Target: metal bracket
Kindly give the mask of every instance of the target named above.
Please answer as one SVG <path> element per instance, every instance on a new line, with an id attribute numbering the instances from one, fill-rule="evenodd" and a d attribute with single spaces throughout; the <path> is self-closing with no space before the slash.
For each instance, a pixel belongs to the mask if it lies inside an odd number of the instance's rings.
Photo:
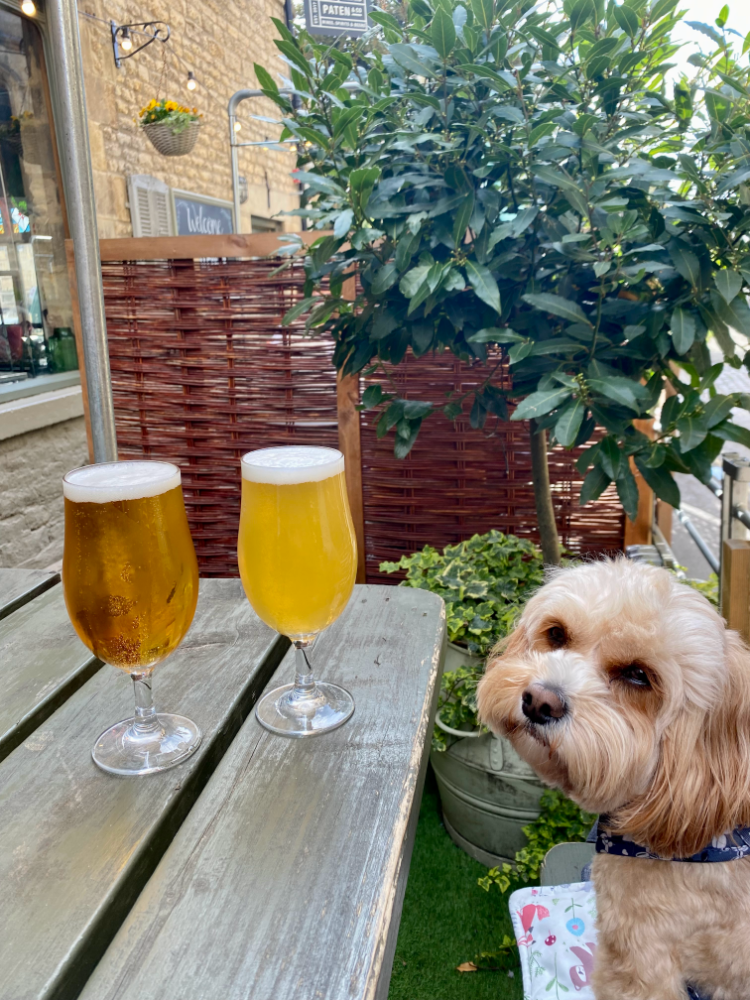
<path id="1" fill-rule="evenodd" d="M 133 23 L 118 25 L 114 20 L 110 21 L 112 41 L 115 65 L 119 69 L 123 61 L 132 57 L 156 40 L 166 43 L 170 37 L 171 31 L 169 25 L 160 21 Z M 122 46 L 122 38 L 129 38 L 131 29 L 135 29 L 137 33 L 147 36 L 147 41 L 131 51 L 124 52 Z"/>

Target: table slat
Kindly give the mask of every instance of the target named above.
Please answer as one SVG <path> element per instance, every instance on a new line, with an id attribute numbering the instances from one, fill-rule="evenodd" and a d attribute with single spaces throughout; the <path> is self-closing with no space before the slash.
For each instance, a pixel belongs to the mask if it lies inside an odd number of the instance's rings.
<path id="1" fill-rule="evenodd" d="M 62 587 L 58 584 L 22 606 L 0 623 L 0 662 L 2 666 L 2 696 L 0 700 L 0 761 L 6 757 L 56 709 L 102 666 L 77 636 L 69 620 L 63 598 Z"/>
<path id="2" fill-rule="evenodd" d="M 60 580 L 60 574 L 44 570 L 0 568 L 0 620 L 6 617 L 24 604 L 51 587 Z"/>
<path id="3" fill-rule="evenodd" d="M 77 995 L 251 708 L 289 644 L 260 622 L 249 607 L 238 580 L 203 580 L 194 624 L 180 648 L 155 670 L 155 705 L 193 718 L 203 730 L 203 742 L 196 754 L 181 766 L 156 775 L 126 779 L 106 775 L 95 766 L 89 754 L 97 736 L 108 725 L 132 714 L 132 684 L 127 675 L 107 666 L 99 671 L 0 765 L 0 982 L 0 994 L 16 1000 L 63 1000 Z"/>
<path id="4" fill-rule="evenodd" d="M 83 991 L 80 1000 L 162 1000 L 169 997 L 197 1000 L 345 1000 L 386 997 L 422 779 L 427 760 L 445 637 L 443 602 L 423 590 L 359 586 L 344 615 L 320 639 L 312 658 L 320 677 L 341 683 L 352 692 L 357 706 L 352 720 L 333 733 L 297 740 L 272 735 L 248 719 Z M 288 655 L 272 683 L 291 677 L 292 663 Z"/>

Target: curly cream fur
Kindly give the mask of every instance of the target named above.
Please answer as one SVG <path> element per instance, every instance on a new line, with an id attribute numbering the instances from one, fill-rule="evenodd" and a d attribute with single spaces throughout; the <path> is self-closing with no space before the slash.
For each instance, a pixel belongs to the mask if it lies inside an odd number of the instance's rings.
<path id="1" fill-rule="evenodd" d="M 750 826 L 750 652 L 701 595 L 661 569 L 617 559 L 559 571 L 530 599 L 514 633 L 492 655 L 478 691 L 479 716 L 498 733 L 506 736 L 548 784 L 561 789 L 588 811 L 609 814 L 611 828 L 665 857 L 687 857 L 736 826 Z M 597 855 L 593 868 L 599 908 L 599 945 L 593 983 L 597 1000 L 686 1000 L 685 983 L 692 982 L 718 1000 L 747 1000 L 750 996 L 750 948 L 731 946 L 750 935 L 750 859 L 704 865 Z M 564 718 L 542 727 L 529 724 L 521 710 L 523 692 L 534 682 L 551 686 L 563 696 L 568 711 Z M 652 686 L 638 689 L 621 678 L 620 670 L 635 663 L 648 674 Z M 564 647 L 555 649 L 546 634 L 553 625 L 565 629 Z"/>

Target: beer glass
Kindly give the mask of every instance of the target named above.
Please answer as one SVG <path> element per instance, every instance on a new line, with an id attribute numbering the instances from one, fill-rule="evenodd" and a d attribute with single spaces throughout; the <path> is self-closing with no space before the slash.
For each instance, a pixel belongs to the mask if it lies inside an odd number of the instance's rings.
<path id="1" fill-rule="evenodd" d="M 295 682 L 271 691 L 256 705 L 256 715 L 260 723 L 277 734 L 299 737 L 327 732 L 345 723 L 355 710 L 352 695 L 337 685 L 316 681 L 310 663 L 310 651 L 316 636 L 342 613 L 353 591 L 357 561 L 356 543 L 346 490 L 343 455 L 338 450 L 320 447 L 289 446 L 263 449 L 248 453 L 242 457 L 242 499 L 238 546 L 239 569 L 246 596 L 259 617 L 270 627 L 290 638 L 295 646 L 296 672 Z"/>
<path id="2" fill-rule="evenodd" d="M 181 643 L 193 619 L 198 595 L 198 567 L 183 501 L 180 469 L 167 462 L 141 460 L 96 464 L 71 471 L 64 477 L 65 535 L 62 577 L 67 610 L 76 632 L 88 648 L 103 661 L 132 675 L 135 692 L 135 715 L 107 729 L 98 738 L 91 754 L 97 766 L 117 775 L 140 775 L 162 771 L 186 760 L 199 746 L 202 734 L 195 723 L 179 715 L 156 713 L 152 698 L 152 671 Z"/>

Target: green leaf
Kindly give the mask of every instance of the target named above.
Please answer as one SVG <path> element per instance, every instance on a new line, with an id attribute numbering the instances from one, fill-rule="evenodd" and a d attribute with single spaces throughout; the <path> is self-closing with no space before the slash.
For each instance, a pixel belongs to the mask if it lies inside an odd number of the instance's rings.
<path id="1" fill-rule="evenodd" d="M 353 211 L 350 209 L 346 209 L 339 214 L 334 224 L 333 231 L 334 237 L 339 238 L 343 237 L 349 232 L 353 219 Z"/>
<path id="2" fill-rule="evenodd" d="M 289 326 L 297 319 L 306 312 L 312 308 L 314 304 L 322 302 L 324 300 L 314 297 L 306 297 L 301 300 L 285 313 L 282 319 L 282 326 Z"/>
<path id="3" fill-rule="evenodd" d="M 570 12 L 570 21 L 571 31 L 575 32 L 580 27 L 587 21 L 596 17 L 596 8 L 593 0 L 576 0 Z"/>
<path id="4" fill-rule="evenodd" d="M 396 18 L 391 14 L 382 10 L 372 10 L 368 12 L 369 18 L 375 23 L 382 27 L 395 31 L 401 34 L 403 30 L 402 26 Z"/>
<path id="5" fill-rule="evenodd" d="M 533 419 L 549 412 L 558 406 L 571 395 L 570 389 L 563 386 L 555 389 L 531 393 L 517 406 L 510 418 L 512 421 Z"/>
<path id="6" fill-rule="evenodd" d="M 499 314 L 501 310 L 500 296 L 496 281 L 489 269 L 485 266 L 467 259 L 465 266 L 467 277 L 479 298 Z"/>
<path id="7" fill-rule="evenodd" d="M 567 448 L 572 447 L 575 441 L 582 423 L 585 412 L 585 405 L 579 395 L 570 401 L 561 412 L 555 425 L 554 435 L 557 440 L 561 445 Z"/>
<path id="8" fill-rule="evenodd" d="M 557 126 L 551 122 L 543 123 L 533 128 L 529 136 L 528 143 L 528 147 L 531 148 L 541 139 L 546 136 L 551 134 Z"/>
<path id="9" fill-rule="evenodd" d="M 581 487 L 579 501 L 580 506 L 584 506 L 588 503 L 597 499 L 609 485 L 612 480 L 606 474 L 601 467 L 597 465 L 592 468 L 586 477 Z"/>
<path id="10" fill-rule="evenodd" d="M 620 471 L 620 474 L 616 481 L 616 486 L 619 498 L 627 515 L 631 521 L 635 521 L 638 513 L 639 493 L 636 481 L 627 463 L 624 463 Z"/>
<path id="11" fill-rule="evenodd" d="M 468 343 L 496 343 L 501 344 L 512 343 L 516 343 L 522 340 L 520 336 L 509 328 L 493 328 L 484 328 L 471 335 L 466 338 Z"/>
<path id="12" fill-rule="evenodd" d="M 715 303 L 717 310 L 721 319 L 730 327 L 737 330 L 746 336 L 750 336 L 750 309 L 742 296 L 737 296 L 728 305 L 724 300 L 720 300 Z"/>
<path id="13" fill-rule="evenodd" d="M 404 275 L 399 284 L 399 288 L 401 292 L 405 297 L 410 299 L 415 295 L 425 279 L 430 269 L 430 265 L 420 265 L 413 268 Z"/>
<path id="14" fill-rule="evenodd" d="M 371 291 L 373 295 L 381 295 L 394 285 L 398 277 L 398 271 L 395 262 L 391 261 L 381 268 L 376 274 L 371 286 Z"/>
<path id="15" fill-rule="evenodd" d="M 464 238 L 474 207 L 474 194 L 471 190 L 464 198 L 463 202 L 456 209 L 452 235 L 454 245 L 458 248 L 463 242 Z"/>
<path id="16" fill-rule="evenodd" d="M 494 5 L 493 0 L 471 0 L 471 6 L 473 14 L 477 21 L 489 35 L 491 29 L 494 21 Z"/>
<path id="17" fill-rule="evenodd" d="M 620 476 L 622 465 L 627 463 L 615 439 L 609 435 L 602 439 L 597 457 L 599 463 L 607 475 L 612 479 L 616 479 Z"/>
<path id="18" fill-rule="evenodd" d="M 723 439 L 742 444 L 750 449 L 750 429 L 727 421 L 713 426 L 710 433 Z"/>
<path id="19" fill-rule="evenodd" d="M 367 386 L 362 395 L 362 404 L 365 409 L 371 409 L 379 405 L 383 397 L 383 391 L 381 385 L 377 384 Z"/>
<path id="20" fill-rule="evenodd" d="M 338 184 L 328 177 L 322 175 L 301 170 L 296 170 L 293 175 L 294 179 L 306 184 L 315 190 L 342 198 L 346 198 L 345 193 Z"/>
<path id="21" fill-rule="evenodd" d="M 695 319 L 693 315 L 685 310 L 677 308 L 673 311 L 670 324 L 675 351 L 680 355 L 686 354 L 692 346 L 695 338 L 696 330 Z"/>
<path id="22" fill-rule="evenodd" d="M 638 469 L 646 482 L 651 488 L 659 499 L 663 500 L 670 505 L 676 508 L 680 507 L 680 491 L 675 481 L 667 470 L 662 466 L 658 468 L 650 468 L 636 455 L 635 460 Z"/>
<path id="23" fill-rule="evenodd" d="M 713 273 L 713 279 L 719 293 L 727 304 L 730 304 L 740 291 L 742 286 L 742 276 L 735 271 L 730 269 L 722 269 Z"/>
<path id="24" fill-rule="evenodd" d="M 701 284 L 701 274 L 699 261 L 695 254 L 688 249 L 679 241 L 675 240 L 671 240 L 667 247 L 674 264 L 678 272 L 695 288 L 700 288 Z"/>
<path id="25" fill-rule="evenodd" d="M 721 396 L 717 395 L 706 404 L 705 411 L 705 416 L 708 428 L 712 428 L 717 424 L 721 422 L 728 417 L 735 404 L 735 398 L 732 396 Z"/>
<path id="26" fill-rule="evenodd" d="M 677 430 L 680 435 L 680 448 L 681 452 L 688 452 L 702 443 L 708 432 L 708 424 L 705 416 L 685 415 L 677 420 L 676 424 Z"/>
<path id="27" fill-rule="evenodd" d="M 589 386 L 596 392 L 629 409 L 639 412 L 640 408 L 637 398 L 639 394 L 637 390 L 642 388 L 639 383 L 635 383 L 623 377 L 607 376 L 607 377 L 587 379 Z"/>
<path id="28" fill-rule="evenodd" d="M 621 5 L 623 6 L 614 6 L 614 15 L 618 25 L 629 37 L 633 38 L 638 32 L 640 25 L 637 13 L 629 6 Z"/>
<path id="29" fill-rule="evenodd" d="M 456 31 L 451 16 L 440 6 L 434 16 L 430 28 L 430 37 L 434 46 L 441 58 L 445 60 L 453 49 L 456 39 Z"/>
<path id="30" fill-rule="evenodd" d="M 435 74 L 431 68 L 424 62 L 420 60 L 412 47 L 406 44 L 391 44 L 389 47 L 389 52 L 397 63 L 403 68 L 408 70 L 418 76 L 434 78 Z"/>
<path id="31" fill-rule="evenodd" d="M 261 89 L 271 92 L 273 94 L 278 94 L 278 87 L 271 75 L 264 67 L 256 63 L 254 63 L 255 74 Z"/>
<path id="32" fill-rule="evenodd" d="M 563 318 L 575 323 L 581 322 L 586 324 L 590 327 L 593 325 L 578 304 L 562 297 L 547 293 L 538 293 L 534 294 L 524 294 L 522 297 L 527 303 L 540 310 Z"/>

